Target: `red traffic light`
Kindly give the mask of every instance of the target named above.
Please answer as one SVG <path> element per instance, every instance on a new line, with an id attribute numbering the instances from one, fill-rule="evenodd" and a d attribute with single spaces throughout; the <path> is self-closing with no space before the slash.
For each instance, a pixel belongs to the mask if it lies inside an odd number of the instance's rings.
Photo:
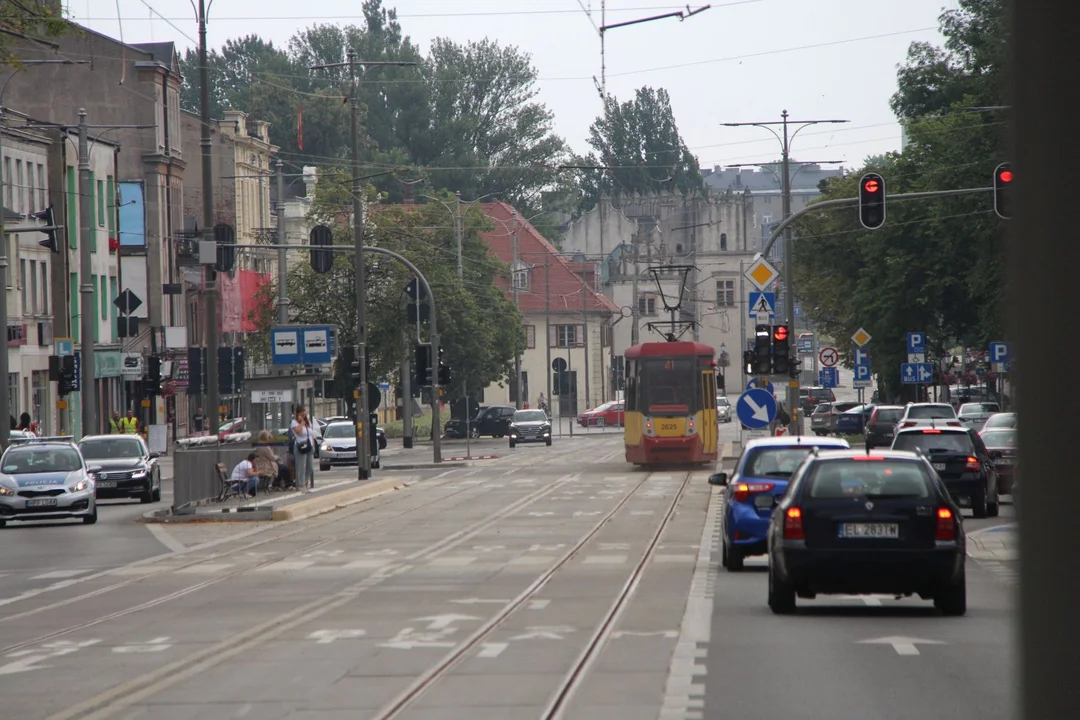
<path id="1" fill-rule="evenodd" d="M 1013 174 L 1011 170 L 1006 169 L 1001 171 L 998 176 L 1000 181 L 1004 183 L 1011 183 L 1013 180 Z"/>
<path id="2" fill-rule="evenodd" d="M 875 193 L 879 192 L 880 188 L 880 183 L 875 179 L 870 179 L 865 182 L 864 187 L 865 190 L 870 193 Z"/>
<path id="3" fill-rule="evenodd" d="M 774 340 L 781 341 L 785 341 L 788 337 L 789 332 L 787 326 L 777 326 L 774 331 Z"/>

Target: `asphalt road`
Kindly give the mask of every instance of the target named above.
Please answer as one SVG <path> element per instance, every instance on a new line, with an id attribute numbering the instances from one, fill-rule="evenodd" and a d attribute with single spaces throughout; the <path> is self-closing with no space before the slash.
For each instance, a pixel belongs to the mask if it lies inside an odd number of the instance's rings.
<path id="1" fill-rule="evenodd" d="M 815 601 L 794 617 L 778 619 L 765 608 L 764 573 L 717 574 L 718 495 L 706 482 L 709 470 L 646 472 L 625 465 L 619 435 L 596 435 L 491 452 L 499 457 L 452 470 L 405 470 L 415 482 L 402 491 L 299 522 L 170 526 L 158 534 L 121 518 L 145 506 L 109 507 L 110 519 L 95 526 L 32 527 L 10 533 L 35 569 L 69 567 L 66 556 L 96 544 L 97 572 L 41 580 L 21 570 L 0 578 L 0 690 L 6 718 L 176 720 L 231 718 L 310 720 L 514 720 L 524 718 L 688 720 L 701 717 L 798 718 L 1003 717 L 1011 700 L 1010 600 L 1002 576 L 970 563 L 970 615 L 959 619 L 938 618 L 926 605 L 882 599 L 880 607 L 853 600 Z M 900 655 L 888 644 L 859 645 L 858 641 L 896 635 L 945 643 L 916 645 L 920 655 Z M 148 546 L 147 555 L 127 555 L 131 541 Z M 725 426 L 720 438 L 734 438 L 735 427 Z"/>

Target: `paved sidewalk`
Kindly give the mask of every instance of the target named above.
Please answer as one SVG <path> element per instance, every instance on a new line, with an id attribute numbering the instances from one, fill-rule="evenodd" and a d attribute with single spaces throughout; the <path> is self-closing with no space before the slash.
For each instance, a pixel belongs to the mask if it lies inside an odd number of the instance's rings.
<path id="1" fill-rule="evenodd" d="M 968 536 L 969 547 L 968 556 L 978 559 L 1006 561 L 1018 560 L 1018 526 L 1015 522 L 978 531 Z"/>

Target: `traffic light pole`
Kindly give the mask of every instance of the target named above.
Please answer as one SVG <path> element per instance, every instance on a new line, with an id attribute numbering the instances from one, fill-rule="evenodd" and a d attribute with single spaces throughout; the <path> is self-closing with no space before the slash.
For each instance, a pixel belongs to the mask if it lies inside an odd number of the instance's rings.
<path id="1" fill-rule="evenodd" d="M 94 285 L 93 281 L 90 236 L 94 230 L 92 214 L 94 209 L 90 200 L 92 191 L 91 187 L 87 111 L 80 107 L 78 114 L 79 225 L 79 272 L 81 353 L 80 364 L 80 399 L 83 436 L 97 433 L 97 411 L 93 346 L 94 342 L 93 331 L 96 310 L 93 306 Z"/>
<path id="2" fill-rule="evenodd" d="M 204 283 L 206 339 L 206 367 L 205 378 L 206 410 L 209 414 L 210 422 L 208 429 L 210 433 L 216 434 L 220 421 L 219 375 L 217 349 L 220 344 L 220 330 L 217 297 L 217 245 L 214 232 L 213 187 L 211 124 L 206 7 L 205 0 L 199 0 L 197 13 L 198 29 L 198 49 L 200 76 L 200 137 L 202 188 L 203 242 L 213 248 L 213 262 L 204 264 Z"/>

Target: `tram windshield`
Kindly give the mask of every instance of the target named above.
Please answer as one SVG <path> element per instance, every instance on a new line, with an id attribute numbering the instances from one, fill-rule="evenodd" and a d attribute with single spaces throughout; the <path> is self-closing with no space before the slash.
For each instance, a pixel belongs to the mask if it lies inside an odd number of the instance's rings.
<path id="1" fill-rule="evenodd" d="M 700 410 L 701 396 L 699 389 L 701 378 L 697 368 L 696 358 L 657 358 L 643 360 L 640 374 L 639 407 L 646 411 L 653 406 L 685 406 L 689 412 Z"/>

